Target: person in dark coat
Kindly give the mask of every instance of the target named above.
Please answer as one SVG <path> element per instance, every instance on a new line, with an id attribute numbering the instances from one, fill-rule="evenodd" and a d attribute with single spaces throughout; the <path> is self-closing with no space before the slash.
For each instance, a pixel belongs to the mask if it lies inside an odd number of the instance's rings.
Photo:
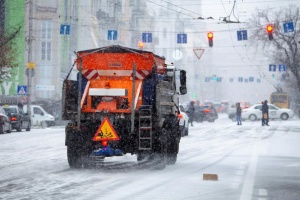
<path id="1" fill-rule="evenodd" d="M 187 111 L 189 117 L 189 121 L 191 124 L 191 126 L 193 126 L 194 114 L 195 110 L 194 101 L 191 101 L 188 109 L 188 113 Z"/>
<path id="2" fill-rule="evenodd" d="M 262 126 L 266 125 L 269 126 L 268 121 L 269 123 L 269 116 L 268 103 L 267 105 L 268 101 L 266 100 L 265 100 L 262 106 Z"/>
<path id="3" fill-rule="evenodd" d="M 262 120 L 261 118 L 262 122 L 262 126 L 266 125 L 265 124 L 265 121 L 262 113 Z M 263 100 L 261 103 L 262 107 L 264 103 L 264 102 Z M 262 108 L 261 109 L 262 111 Z"/>
<path id="4" fill-rule="evenodd" d="M 241 116 L 242 110 L 240 104 L 241 103 L 236 103 L 236 115 L 237 125 L 242 125 L 241 120 Z"/>

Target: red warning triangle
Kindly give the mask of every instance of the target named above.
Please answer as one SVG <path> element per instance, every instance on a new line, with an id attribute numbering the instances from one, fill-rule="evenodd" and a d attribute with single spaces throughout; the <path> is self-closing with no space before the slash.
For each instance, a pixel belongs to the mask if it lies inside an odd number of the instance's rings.
<path id="1" fill-rule="evenodd" d="M 203 54 L 205 49 L 193 49 L 194 52 L 197 58 L 200 59 L 202 55 Z"/>
<path id="2" fill-rule="evenodd" d="M 93 141 L 113 140 L 119 140 L 119 137 L 111 124 L 107 117 L 105 117 L 98 129 L 93 138 Z"/>

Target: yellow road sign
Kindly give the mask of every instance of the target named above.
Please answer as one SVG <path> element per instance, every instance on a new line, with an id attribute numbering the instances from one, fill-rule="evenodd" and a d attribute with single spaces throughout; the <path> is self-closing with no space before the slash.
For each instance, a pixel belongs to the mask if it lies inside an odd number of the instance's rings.
<path id="1" fill-rule="evenodd" d="M 35 63 L 32 62 L 28 62 L 27 64 L 27 68 L 32 69 L 36 68 L 35 67 Z"/>
<path id="2" fill-rule="evenodd" d="M 98 129 L 93 138 L 93 141 L 97 141 L 112 140 L 119 140 L 119 137 L 113 127 L 109 121 L 107 117 L 105 117 Z"/>

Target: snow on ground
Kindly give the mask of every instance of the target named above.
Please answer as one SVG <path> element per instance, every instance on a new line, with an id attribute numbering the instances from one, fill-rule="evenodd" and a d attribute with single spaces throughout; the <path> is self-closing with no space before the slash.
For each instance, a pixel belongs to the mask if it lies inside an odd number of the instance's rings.
<path id="1" fill-rule="evenodd" d="M 121 157 L 107 158 L 99 168 L 75 170 L 69 168 L 66 155 L 66 148 L 64 144 L 64 127 L 54 127 L 43 129 L 33 129 L 29 132 L 13 132 L 9 134 L 0 135 L 0 199 L 111 199 L 115 200 L 122 199 L 181 199 L 239 199 L 248 195 L 252 190 L 251 179 L 247 179 L 246 172 L 243 176 L 237 175 L 240 171 L 254 169 L 256 165 L 250 164 L 260 156 L 279 156 L 300 158 L 300 146 L 298 145 L 300 137 L 300 122 L 296 117 L 287 121 L 276 120 L 270 122 L 270 127 L 262 127 L 259 121 L 252 122 L 244 121 L 242 126 L 238 126 L 228 118 L 226 114 L 220 114 L 220 118 L 213 123 L 205 122 L 196 124 L 190 128 L 189 135 L 181 139 L 178 159 L 176 164 L 159 171 L 138 167 L 135 155 L 128 155 Z M 218 181 L 204 181 L 202 176 L 207 173 L 218 174 Z"/>

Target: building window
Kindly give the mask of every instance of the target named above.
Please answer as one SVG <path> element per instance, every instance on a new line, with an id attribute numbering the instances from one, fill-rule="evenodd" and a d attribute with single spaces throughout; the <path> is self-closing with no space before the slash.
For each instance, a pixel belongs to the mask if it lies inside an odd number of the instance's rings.
<path id="1" fill-rule="evenodd" d="M 42 20 L 42 28 L 41 51 L 41 60 L 44 61 L 51 61 L 51 48 L 52 50 L 51 41 L 52 37 L 51 33 L 52 27 L 52 22 L 49 20 Z"/>
<path id="2" fill-rule="evenodd" d="M 254 77 L 249 77 L 249 82 L 254 82 Z"/>
<path id="3" fill-rule="evenodd" d="M 39 85 L 52 85 L 53 69 L 53 67 L 48 65 L 41 65 L 40 67 L 39 65 L 40 78 L 38 84 Z M 42 90 L 44 91 L 39 91 L 39 97 L 42 98 L 51 98 L 53 91 L 47 91 Z"/>
<path id="4" fill-rule="evenodd" d="M 243 82 L 243 77 L 239 77 L 238 80 L 238 82 Z"/>
<path id="5" fill-rule="evenodd" d="M 235 80 L 232 78 L 230 78 L 229 81 L 232 82 Z"/>
<path id="6" fill-rule="evenodd" d="M 44 65 L 40 66 L 39 65 L 40 71 L 40 75 L 41 79 L 45 79 L 50 78 L 50 80 L 51 80 L 53 73 L 53 67 Z"/>

